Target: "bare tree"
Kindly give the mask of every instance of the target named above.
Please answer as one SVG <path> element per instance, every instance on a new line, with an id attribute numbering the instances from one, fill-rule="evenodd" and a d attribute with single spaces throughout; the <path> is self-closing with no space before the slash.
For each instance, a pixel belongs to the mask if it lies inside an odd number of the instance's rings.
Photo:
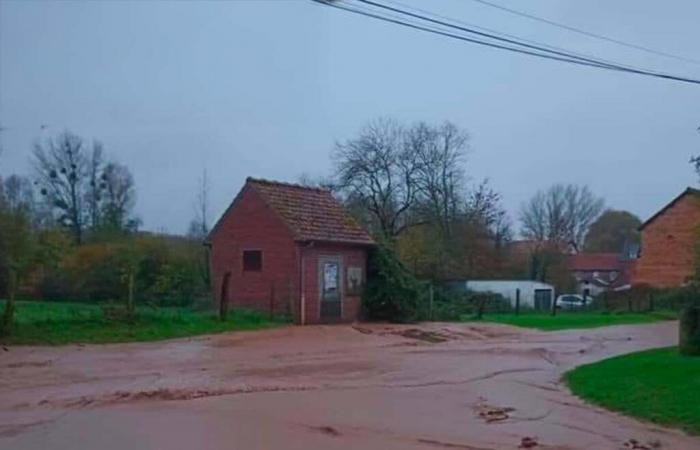
<path id="1" fill-rule="evenodd" d="M 208 214 L 209 206 L 208 202 L 209 192 L 209 187 L 206 168 L 198 180 L 197 191 L 195 196 L 194 207 L 195 217 L 190 223 L 188 235 L 199 240 L 203 240 L 209 232 L 209 219 Z"/>
<path id="2" fill-rule="evenodd" d="M 556 184 L 545 190 L 537 192 L 534 197 L 521 208 L 520 218 L 522 225 L 522 234 L 527 238 L 542 242 L 547 242 L 559 245 L 574 244 L 577 249 L 582 247 L 585 236 L 590 226 L 602 212 L 604 205 L 603 199 L 595 196 L 586 186 Z"/>
<path id="3" fill-rule="evenodd" d="M 86 186 L 88 181 L 88 158 L 83 139 L 76 135 L 66 131 L 55 138 L 47 140 L 45 144 L 36 143 L 34 149 L 34 163 L 37 181 L 41 193 L 52 208 L 58 212 L 58 222 L 71 230 L 76 243 L 82 243 L 87 216 L 85 201 Z"/>
<path id="4" fill-rule="evenodd" d="M 445 237 L 449 237 L 451 233 L 451 225 L 460 212 L 465 186 L 465 175 L 463 165 L 468 137 L 467 133 L 448 121 L 439 126 L 431 126 L 424 123 L 419 123 L 407 130 L 406 144 L 411 152 L 416 154 L 418 160 L 416 178 L 416 183 L 420 198 L 419 204 L 423 206 L 428 220 L 437 224 Z"/>
<path id="5" fill-rule="evenodd" d="M 419 163 L 417 156 L 410 146 L 406 145 L 404 128 L 395 121 L 385 118 L 372 121 L 363 128 L 358 137 L 336 145 L 334 154 L 335 174 L 338 186 L 346 195 L 365 204 L 379 232 L 383 237 L 392 238 L 397 236 L 408 223 L 406 217 L 409 210 L 415 203 L 417 191 L 416 179 Z"/>
<path id="6" fill-rule="evenodd" d="M 31 181 L 27 178 L 16 174 L 12 174 L 4 180 L 0 179 L 0 202 L 3 206 L 11 211 L 16 211 L 21 210 L 29 214 L 33 214 L 35 207 L 34 194 Z"/>
<path id="7" fill-rule="evenodd" d="M 89 221 L 89 225 L 94 228 L 100 226 L 102 207 L 102 192 L 104 188 L 104 184 L 102 179 L 103 163 L 103 145 L 99 142 L 95 141 L 92 146 L 92 150 L 87 163 L 87 175 L 89 179 L 89 183 L 86 187 L 86 198 Z"/>
<path id="8" fill-rule="evenodd" d="M 128 230 L 136 227 L 138 221 L 131 216 L 135 201 L 136 194 L 133 177 L 129 170 L 126 166 L 113 162 L 109 162 L 105 167 L 99 181 L 102 189 L 102 218 L 104 225 L 114 230 Z"/>

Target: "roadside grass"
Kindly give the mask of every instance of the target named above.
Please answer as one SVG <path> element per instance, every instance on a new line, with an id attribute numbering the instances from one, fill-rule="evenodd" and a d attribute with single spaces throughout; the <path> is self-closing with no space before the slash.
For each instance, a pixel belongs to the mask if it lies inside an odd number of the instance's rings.
<path id="1" fill-rule="evenodd" d="M 279 318 L 272 319 L 261 313 L 242 310 L 230 310 L 226 321 L 220 321 L 213 312 L 194 311 L 186 308 L 160 308 L 138 307 L 136 317 L 129 319 L 109 318 L 105 313 L 105 309 L 99 305 L 78 303 L 19 301 L 17 305 L 15 320 L 11 334 L 0 338 L 1 344 L 18 345 L 34 344 L 53 345 L 73 343 L 104 343 L 149 341 L 231 331 L 264 329 L 285 324 L 286 320 Z M 0 301 L 0 311 L 4 310 L 4 301 Z"/>
<path id="2" fill-rule="evenodd" d="M 596 363 L 581 366 L 565 374 L 564 379 L 575 394 L 585 400 L 609 409 L 656 423 L 681 428 L 693 434 L 700 434 L 700 357 L 689 357 L 680 355 L 675 347 L 645 351 L 612 358 Z"/>
<path id="3" fill-rule="evenodd" d="M 553 316 L 547 313 L 538 313 L 528 312 L 517 315 L 510 313 L 495 313 L 485 314 L 482 320 L 547 331 L 588 328 L 616 325 L 649 323 L 666 320 L 673 320 L 677 319 L 677 314 L 670 311 L 660 311 L 645 313 L 625 313 L 585 312 L 566 312 L 562 311 Z M 475 320 L 471 316 L 462 319 L 466 321 Z"/>

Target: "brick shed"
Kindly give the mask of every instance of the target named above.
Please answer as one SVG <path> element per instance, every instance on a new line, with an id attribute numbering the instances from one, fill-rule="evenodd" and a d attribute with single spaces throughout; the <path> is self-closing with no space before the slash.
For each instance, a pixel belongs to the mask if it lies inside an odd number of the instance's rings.
<path id="1" fill-rule="evenodd" d="M 670 287 L 682 285 L 691 279 L 695 273 L 695 259 L 697 247 L 698 228 L 700 224 L 700 190 L 688 188 L 640 226 L 641 236 L 641 253 L 634 266 L 632 284 L 646 284 L 656 287 Z"/>
<path id="2" fill-rule="evenodd" d="M 298 324 L 303 324 L 353 321 L 359 318 L 361 307 L 361 292 L 365 282 L 367 254 L 374 242 L 366 230 L 355 221 L 328 190 L 278 182 L 248 178 L 244 186 L 207 237 L 206 243 L 209 247 L 213 289 L 218 301 L 226 301 L 230 307 L 241 307 L 279 314 L 290 314 Z"/>

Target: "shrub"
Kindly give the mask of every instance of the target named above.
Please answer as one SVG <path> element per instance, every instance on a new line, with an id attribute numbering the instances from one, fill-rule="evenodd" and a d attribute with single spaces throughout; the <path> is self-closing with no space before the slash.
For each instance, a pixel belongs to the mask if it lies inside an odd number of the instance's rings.
<path id="1" fill-rule="evenodd" d="M 366 317 L 370 319 L 385 320 L 400 322 L 413 322 L 426 317 L 426 284 L 419 281 L 411 272 L 406 269 L 392 250 L 385 246 L 381 246 L 370 253 L 368 264 L 368 281 L 363 296 L 363 306 Z"/>

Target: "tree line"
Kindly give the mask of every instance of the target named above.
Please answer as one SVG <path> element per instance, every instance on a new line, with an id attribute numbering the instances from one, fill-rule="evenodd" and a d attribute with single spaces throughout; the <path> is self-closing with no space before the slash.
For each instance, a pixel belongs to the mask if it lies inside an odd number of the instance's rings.
<path id="1" fill-rule="evenodd" d="M 208 267 L 200 238 L 207 232 L 206 193 L 203 186 L 197 197 L 204 207 L 198 206 L 190 237 L 161 235 L 138 230 L 141 222 L 134 212 L 136 197 L 135 179 L 128 167 L 112 159 L 98 140 L 90 142 L 68 130 L 42 142 L 35 142 L 31 156 L 32 175 L 11 174 L 0 180 L 0 298 L 7 298 L 0 331 L 10 329 L 14 313 L 14 301 L 18 295 L 48 300 L 98 301 L 102 300 L 125 301 L 127 315 L 134 314 L 136 300 L 154 305 L 189 305 L 196 297 L 206 297 L 208 290 Z"/>
<path id="2" fill-rule="evenodd" d="M 621 252 L 625 244 L 639 241 L 636 230 L 640 220 L 630 213 L 605 209 L 604 200 L 584 185 L 556 184 L 537 192 L 521 208 L 518 215 L 520 240 L 516 240 L 516 227 L 505 210 L 501 195 L 487 179 L 475 180 L 468 170 L 469 133 L 450 122 L 431 124 L 421 122 L 406 125 L 390 118 L 381 118 L 370 122 L 353 138 L 337 143 L 333 153 L 333 173 L 329 178 L 314 181 L 305 176 L 303 183 L 319 184 L 333 189 L 353 213 L 371 230 L 373 235 L 394 250 L 404 264 L 421 278 L 436 280 L 487 278 L 503 278 L 536 279 L 555 283 L 560 287 L 571 287 L 572 281 L 565 264 L 569 252 L 590 251 Z M 515 251 L 517 241 L 528 244 L 524 255 Z"/>

